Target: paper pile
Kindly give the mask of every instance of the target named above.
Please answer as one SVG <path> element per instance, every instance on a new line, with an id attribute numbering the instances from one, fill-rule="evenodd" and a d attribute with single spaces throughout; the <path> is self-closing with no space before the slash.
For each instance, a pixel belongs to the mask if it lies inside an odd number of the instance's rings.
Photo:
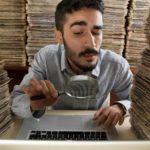
<path id="1" fill-rule="evenodd" d="M 25 16 L 25 0 L 0 0 L 0 59 L 1 59 L 5 60 L 5 64 L 8 66 L 25 66 L 26 64 L 25 45 L 25 32 L 26 26 L 25 28 L 26 23 Z"/>
<path id="2" fill-rule="evenodd" d="M 8 128 L 9 128 L 12 123 L 12 118 L 10 110 L 10 96 L 8 84 L 10 82 L 10 78 L 8 76 L 7 71 L 6 71 L 3 69 L 4 63 L 3 61 L 0 61 L 0 134 L 6 130 Z"/>
<path id="3" fill-rule="evenodd" d="M 43 0 L 45 1 L 37 0 L 27 0 L 26 8 L 27 14 L 28 27 L 27 28 L 27 42 L 26 49 L 28 57 L 28 61 L 30 65 L 32 61 L 35 53 L 38 52 L 39 49 L 49 44 L 53 44 L 56 43 L 54 35 L 55 23 L 54 14 L 57 3 L 61 0 Z"/>
<path id="4" fill-rule="evenodd" d="M 104 16 L 104 24 L 103 35 L 103 39 L 102 48 L 104 48 L 112 50 L 117 53 L 121 55 L 122 55 L 124 47 L 125 35 L 125 17 L 127 14 L 127 12 L 128 0 L 104 0 L 105 9 Z"/>
<path id="5" fill-rule="evenodd" d="M 131 96 L 132 104 L 130 112 L 131 116 L 131 122 L 133 129 L 138 137 L 142 139 L 149 139 L 150 141 L 150 42 L 149 43 L 149 45 L 143 53 L 142 56 L 141 63 L 139 66 L 138 72 L 135 76 L 134 83 L 131 93 Z M 146 30 L 149 30 L 147 33 L 147 37 L 150 37 L 150 31 L 149 25 L 150 21 L 150 14 L 149 12 L 149 17 L 147 20 L 146 26 Z M 150 40 L 150 38 L 148 38 L 148 40 L 149 42 Z"/>
<path id="6" fill-rule="evenodd" d="M 125 54 L 126 59 L 128 60 L 131 66 L 137 66 L 140 62 L 141 58 L 141 54 L 143 51 L 147 46 L 146 40 L 146 36 L 144 32 L 144 29 L 145 21 L 148 15 L 148 11 L 150 6 L 150 0 L 143 0 L 145 1 L 139 0 L 132 0 L 132 4 L 131 5 L 129 17 L 128 16 L 129 25 L 127 29 L 128 30 L 127 41 L 126 49 Z"/>

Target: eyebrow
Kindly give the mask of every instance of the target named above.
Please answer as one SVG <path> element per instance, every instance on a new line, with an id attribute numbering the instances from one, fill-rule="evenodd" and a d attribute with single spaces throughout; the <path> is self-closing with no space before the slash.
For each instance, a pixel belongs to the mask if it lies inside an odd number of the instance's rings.
<path id="1" fill-rule="evenodd" d="M 87 23 L 84 21 L 77 21 L 75 22 L 70 25 L 70 28 L 75 25 L 86 26 L 87 26 Z"/>
<path id="2" fill-rule="evenodd" d="M 70 25 L 70 28 L 75 25 L 86 26 L 87 26 L 87 23 L 84 21 L 77 21 L 73 23 Z M 104 27 L 101 25 L 95 25 L 94 24 L 93 29 L 102 29 Z"/>

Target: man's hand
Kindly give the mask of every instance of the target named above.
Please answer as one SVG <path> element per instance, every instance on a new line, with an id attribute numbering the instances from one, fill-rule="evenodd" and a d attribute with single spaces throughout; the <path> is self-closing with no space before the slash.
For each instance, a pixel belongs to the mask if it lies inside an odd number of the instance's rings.
<path id="1" fill-rule="evenodd" d="M 122 124 L 124 120 L 124 115 L 123 117 L 124 112 L 119 105 L 115 104 L 111 106 L 106 108 L 101 108 L 94 114 L 94 118 L 93 118 L 98 126 L 105 127 L 103 128 L 108 128 L 114 126 L 118 123 L 120 124 L 118 125 L 122 125 Z"/>
<path id="2" fill-rule="evenodd" d="M 47 106 L 54 104 L 58 99 L 58 93 L 53 84 L 48 80 L 40 80 L 32 79 L 30 82 L 30 86 L 23 86 L 22 89 L 29 97 L 39 95 L 44 94 L 46 98 L 45 99 L 35 100 L 30 100 L 30 104 L 31 108 L 32 111 L 39 110 L 45 108 Z"/>

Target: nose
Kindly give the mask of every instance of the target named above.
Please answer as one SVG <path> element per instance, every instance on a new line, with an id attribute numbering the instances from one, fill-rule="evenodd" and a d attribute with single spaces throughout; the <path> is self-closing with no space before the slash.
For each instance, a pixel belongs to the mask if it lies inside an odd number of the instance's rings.
<path id="1" fill-rule="evenodd" d="M 95 38 L 92 33 L 89 33 L 85 35 L 85 47 L 88 48 L 92 48 L 96 47 L 96 42 Z"/>

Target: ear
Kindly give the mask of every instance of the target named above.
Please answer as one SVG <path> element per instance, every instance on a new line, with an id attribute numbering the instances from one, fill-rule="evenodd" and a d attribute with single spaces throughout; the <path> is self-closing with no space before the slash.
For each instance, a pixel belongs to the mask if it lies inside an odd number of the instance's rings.
<path id="1" fill-rule="evenodd" d="M 54 32 L 56 40 L 59 44 L 63 44 L 63 42 L 62 33 L 58 30 L 55 29 L 55 32 Z"/>

